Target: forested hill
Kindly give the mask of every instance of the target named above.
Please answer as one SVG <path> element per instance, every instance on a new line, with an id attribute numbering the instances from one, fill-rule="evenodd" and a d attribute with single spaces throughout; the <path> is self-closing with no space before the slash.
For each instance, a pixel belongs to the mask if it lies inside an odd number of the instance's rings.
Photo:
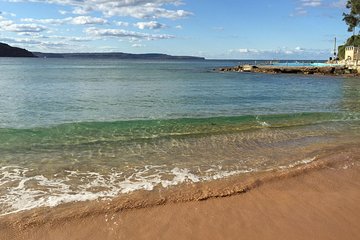
<path id="1" fill-rule="evenodd" d="M 52 58 L 80 58 L 115 59 L 132 59 L 137 60 L 135 59 L 148 60 L 205 60 L 201 57 L 185 56 L 175 56 L 164 54 L 155 53 L 135 54 L 118 52 L 110 53 L 51 53 L 31 52 L 25 49 L 10 46 L 10 45 L 0 42 L 0 57 L 29 57 Z"/>
<path id="2" fill-rule="evenodd" d="M 7 44 L 3 43 L 0 42 L 0 57 L 37 57 L 32 53 L 30 52 L 25 49 L 19 48 L 17 47 L 13 47 Z"/>
<path id="3" fill-rule="evenodd" d="M 204 58 L 202 57 L 186 56 L 174 56 L 165 54 L 155 53 L 135 54 L 118 52 L 100 53 L 48 53 L 34 52 L 34 53 L 37 57 L 46 58 L 80 58 L 103 59 L 122 59 L 145 60 L 204 60 Z"/>

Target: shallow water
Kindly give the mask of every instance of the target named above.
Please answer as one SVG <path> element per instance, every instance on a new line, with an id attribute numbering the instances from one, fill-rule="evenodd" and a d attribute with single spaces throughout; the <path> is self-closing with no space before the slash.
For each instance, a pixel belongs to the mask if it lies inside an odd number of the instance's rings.
<path id="1" fill-rule="evenodd" d="M 165 62 L 142 61 L 51 59 L 18 59 L 2 58 L 0 62 L 1 73 L 0 78 L 0 214 L 43 206 L 54 206 L 63 202 L 89 200 L 101 197 L 112 197 L 139 189 L 151 190 L 158 185 L 165 187 L 185 182 L 195 182 L 215 179 L 237 174 L 266 171 L 278 168 L 282 169 L 314 160 L 319 150 L 331 148 L 359 140 L 360 130 L 360 79 L 312 76 L 218 73 L 211 70 L 216 67 L 239 64 L 233 61 Z"/>

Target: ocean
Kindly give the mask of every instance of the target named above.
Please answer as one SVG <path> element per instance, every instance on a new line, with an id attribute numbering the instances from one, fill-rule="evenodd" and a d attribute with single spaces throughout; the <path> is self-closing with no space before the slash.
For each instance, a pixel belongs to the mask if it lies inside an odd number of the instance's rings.
<path id="1" fill-rule="evenodd" d="M 214 180 L 242 174 L 254 174 L 279 169 L 284 170 L 314 161 L 321 152 L 360 142 L 360 80 L 356 78 L 347 78 L 331 76 L 289 75 L 272 75 L 251 73 L 217 72 L 214 68 L 241 64 L 239 61 L 212 60 L 196 61 L 160 61 L 81 59 L 50 59 L 0 58 L 0 216 L 41 207 L 52 207 L 63 203 L 79 201 L 109 199 L 138 190 L 151 190 L 157 187 L 166 188 L 185 183 L 194 183 Z"/>

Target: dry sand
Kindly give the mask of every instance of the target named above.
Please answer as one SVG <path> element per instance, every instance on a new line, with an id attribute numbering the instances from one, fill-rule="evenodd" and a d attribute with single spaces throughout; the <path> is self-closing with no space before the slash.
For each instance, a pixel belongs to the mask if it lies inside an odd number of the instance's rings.
<path id="1" fill-rule="evenodd" d="M 318 162 L 309 167 L 294 170 L 291 174 L 277 173 L 276 177 L 268 175 L 256 181 L 247 180 L 247 185 L 238 186 L 245 180 L 236 178 L 201 185 L 187 186 L 181 189 L 164 191 L 168 197 L 161 196 L 163 192 L 159 190 L 156 194 L 147 193 L 139 193 L 141 197 L 136 200 L 136 193 L 132 201 L 121 199 L 110 202 L 97 202 L 70 204 L 52 209 L 45 209 L 41 211 L 13 215 L 0 218 L 0 239 L 35 239 L 60 240 L 82 239 L 87 240 L 128 239 L 245 239 L 360 239 L 360 151 L 355 146 L 351 150 L 341 151 L 327 158 L 326 162 Z M 178 202 L 174 199 L 183 199 Z"/>

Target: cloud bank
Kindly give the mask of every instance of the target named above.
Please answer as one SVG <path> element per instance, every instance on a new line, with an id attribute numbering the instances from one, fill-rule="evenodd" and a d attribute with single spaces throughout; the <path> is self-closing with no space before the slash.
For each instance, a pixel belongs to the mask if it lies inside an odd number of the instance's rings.
<path id="1" fill-rule="evenodd" d="M 142 19 L 156 19 L 160 18 L 175 19 L 185 18 L 194 14 L 183 9 L 173 9 L 183 5 L 183 1 L 178 0 L 121 0 L 117 1 L 113 0 L 9 0 L 9 2 L 35 2 L 51 4 L 55 4 L 61 6 L 69 6 L 73 8 L 71 13 L 75 14 L 84 15 L 94 12 L 99 12 L 108 17 L 117 16 L 124 16 Z"/>

